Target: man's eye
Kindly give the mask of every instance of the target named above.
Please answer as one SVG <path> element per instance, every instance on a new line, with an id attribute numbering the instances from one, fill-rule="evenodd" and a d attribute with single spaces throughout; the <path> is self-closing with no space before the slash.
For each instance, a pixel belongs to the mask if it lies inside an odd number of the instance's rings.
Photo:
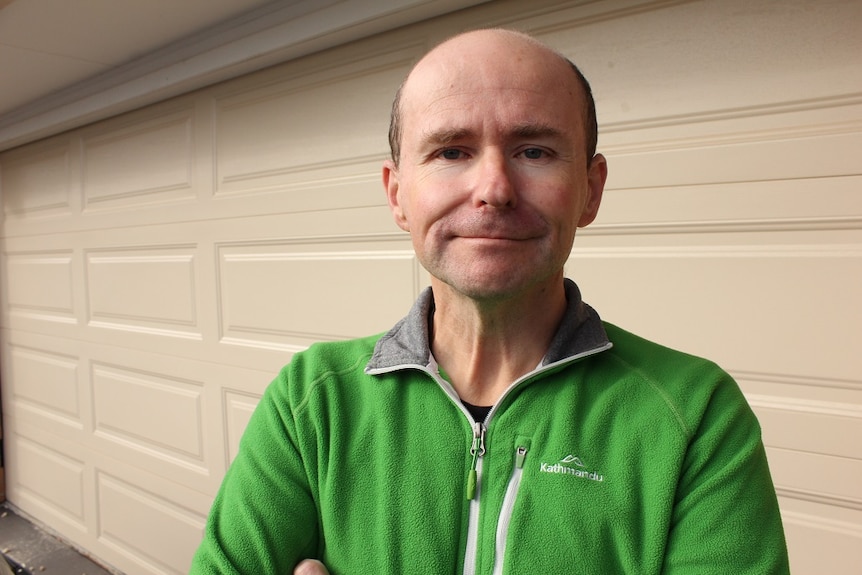
<path id="1" fill-rule="evenodd" d="M 439 155 L 442 159 L 451 160 L 456 160 L 461 158 L 462 154 L 460 150 L 454 149 L 444 149 Z"/>
<path id="2" fill-rule="evenodd" d="M 537 148 L 529 148 L 522 151 L 525 158 L 534 160 L 541 159 L 545 156 L 544 150 Z"/>

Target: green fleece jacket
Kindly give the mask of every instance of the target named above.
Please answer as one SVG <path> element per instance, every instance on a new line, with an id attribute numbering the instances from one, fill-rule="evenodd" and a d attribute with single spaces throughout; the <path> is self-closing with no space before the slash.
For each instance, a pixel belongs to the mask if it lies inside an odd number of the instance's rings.
<path id="1" fill-rule="evenodd" d="M 482 422 L 474 422 L 449 384 L 439 374 L 428 346 L 428 317 L 434 302 L 430 291 L 423 294 L 409 315 L 384 336 L 315 345 L 294 357 L 267 390 L 248 425 L 236 457 L 217 496 L 191 571 L 196 574 L 289 574 L 301 558 L 320 558 L 334 575 L 493 574 L 523 575 L 536 573 L 708 575 L 789 574 L 783 530 L 757 422 L 734 380 L 712 363 L 656 345 L 601 321 L 567 280 L 568 313 L 541 365 L 512 385 Z"/>

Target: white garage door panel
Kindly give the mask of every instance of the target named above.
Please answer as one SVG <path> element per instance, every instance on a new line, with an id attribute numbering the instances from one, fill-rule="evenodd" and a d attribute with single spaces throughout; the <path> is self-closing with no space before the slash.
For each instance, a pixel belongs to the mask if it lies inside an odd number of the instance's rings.
<path id="1" fill-rule="evenodd" d="M 80 395 L 78 389 L 78 362 L 76 357 L 57 353 L 51 350 L 9 345 L 8 350 L 10 361 L 3 382 L 16 403 L 29 404 L 30 408 L 37 411 L 43 411 L 46 417 L 58 419 L 74 427 L 81 427 Z"/>
<path id="2" fill-rule="evenodd" d="M 195 245 L 180 246 L 154 246 L 147 248 L 137 246 L 133 249 L 85 252 L 90 325 L 108 325 L 121 329 L 156 329 L 161 334 L 200 339 L 200 329 L 197 324 L 198 306 L 195 284 Z"/>
<path id="3" fill-rule="evenodd" d="M 859 479 L 862 475 L 862 464 L 859 460 L 781 448 L 766 447 L 771 469 L 775 479 L 776 487 L 783 496 L 791 495 L 837 505 L 859 511 L 862 507 L 862 498 L 858 493 Z"/>
<path id="4" fill-rule="evenodd" d="M 856 0 L 777 0 L 623 1 L 592 2 L 556 13 L 551 17 L 526 18 L 529 27 L 566 54 L 573 55 L 598 93 L 600 124 L 614 126 L 618 122 L 698 119 L 697 115 L 707 110 L 735 114 L 745 110 L 759 114 L 781 103 L 817 104 L 822 98 L 826 107 L 833 99 L 860 94 L 859 55 L 862 51 L 862 37 L 859 33 L 860 5 Z"/>
<path id="5" fill-rule="evenodd" d="M 3 209 L 7 222 L 16 218 L 56 216 L 62 214 L 69 214 L 71 210 L 70 195 L 70 151 L 66 138 L 27 148 L 21 154 L 9 153 L 4 159 L 0 176 L 0 185 L 3 191 Z"/>
<path id="6" fill-rule="evenodd" d="M 683 149 L 666 142 L 656 151 L 624 154 L 607 150 L 613 166 L 619 174 L 609 181 L 613 187 L 631 188 L 636 187 L 676 186 L 709 183 L 723 183 L 855 175 L 859 175 L 858 155 L 853 152 L 862 148 L 862 130 L 851 133 L 840 133 L 801 137 L 786 135 L 781 138 L 732 144 L 719 144 L 706 148 L 707 142 L 702 142 L 695 148 Z M 829 151 L 818 155 L 816 162 L 811 159 L 815 150 Z"/>
<path id="7" fill-rule="evenodd" d="M 288 244 L 241 246 L 220 245 L 223 344 L 280 346 L 286 350 L 299 350 L 317 341 L 368 335 L 369 329 L 383 331 L 395 323 L 412 303 L 412 296 L 420 290 L 418 264 L 411 249 L 392 249 L 392 242 L 352 244 L 332 238 L 332 244 L 299 242 Z M 392 295 L 397 293 L 402 312 L 393 304 Z M 321 308 L 307 306 L 309 301 L 319 302 Z"/>
<path id="8" fill-rule="evenodd" d="M 862 390 L 854 390 L 852 400 L 847 402 L 832 402 L 786 397 L 778 397 L 747 393 L 746 397 L 754 409 L 762 426 L 766 430 L 764 440 L 771 446 L 857 460 L 862 461 L 862 442 L 845 439 L 862 437 Z M 862 479 L 862 469 L 858 475 Z"/>
<path id="9" fill-rule="evenodd" d="M 862 301 L 857 297 L 862 273 L 862 250 L 855 246 L 725 246 L 576 248 L 569 267 L 574 276 L 584 278 L 580 285 L 586 297 L 611 321 L 625 320 L 626 327 L 674 347 L 713 358 L 727 369 L 758 373 L 803 375 L 814 378 L 857 380 L 862 372 L 862 357 L 857 353 L 859 327 L 862 323 Z"/>
<path id="10" fill-rule="evenodd" d="M 398 84 L 410 65 L 414 49 L 406 53 L 394 45 L 382 54 L 374 54 L 365 59 L 348 61 L 346 65 L 296 78 L 302 71 L 286 70 L 287 74 L 278 84 L 257 90 L 245 86 L 242 95 L 216 99 L 216 114 L 218 193 L 293 183 L 298 176 L 317 170 L 367 163 L 370 155 L 378 157 L 386 151 L 386 135 L 373 129 L 388 122 L 391 86 Z"/>
<path id="11" fill-rule="evenodd" d="M 7 485 L 7 497 L 39 519 L 75 541 L 87 536 L 90 509 L 87 494 L 91 480 L 89 454 L 83 445 L 80 433 L 57 434 L 46 428 L 26 411 L 15 412 L 8 410 L 4 415 L 4 461 Z"/>
<path id="12" fill-rule="evenodd" d="M 73 303 L 72 283 L 73 279 L 73 253 L 67 250 L 20 252 L 7 252 L 5 259 L 7 283 L 6 288 L 7 307 L 10 313 L 19 315 L 36 317 L 49 321 L 69 322 L 74 320 L 75 311 Z"/>
<path id="13" fill-rule="evenodd" d="M 599 219 L 580 233 L 567 269 L 604 318 L 660 342 L 717 360 L 737 378 L 761 421 L 787 527 L 794 575 L 855 573 L 862 562 L 862 453 L 856 438 L 862 435 L 862 361 L 858 352 L 862 277 L 862 77 L 860 67 L 862 5 L 854 0 L 534 1 L 502 0 L 320 53 L 0 155 L 3 207 L 0 351 L 9 499 L 111 565 L 131 574 L 184 573 L 201 534 L 207 510 L 261 393 L 293 352 L 313 342 L 381 332 L 402 316 L 429 278 L 413 257 L 409 238 L 392 223 L 380 182 L 391 98 L 406 69 L 431 44 L 465 28 L 500 23 L 534 31 L 578 61 L 595 88 L 602 130 L 598 147 L 609 158 L 610 176 Z"/>
<path id="14" fill-rule="evenodd" d="M 853 229 L 862 224 L 862 206 L 859 197 L 862 180 L 861 176 L 836 176 L 825 178 L 708 184 L 691 186 L 618 188 L 614 186 L 607 189 L 602 202 L 600 220 L 585 233 L 609 235 L 617 233 L 654 231 L 658 233 L 677 233 L 685 230 L 700 231 L 779 231 L 786 229 L 802 230 L 804 226 L 815 229 Z M 616 161 L 611 157 L 611 169 L 616 169 Z"/>
<path id="15" fill-rule="evenodd" d="M 91 367 L 92 375 L 95 435 L 136 451 L 152 455 L 157 458 L 206 471 L 203 449 L 204 429 L 202 406 L 203 382 L 179 380 L 159 374 L 94 362 Z"/>
<path id="16" fill-rule="evenodd" d="M 82 141 L 83 184 L 85 209 L 124 206 L 146 203 L 195 199 L 192 187 L 192 168 L 193 140 L 192 135 L 193 109 L 188 109 L 152 121 L 103 136 L 84 137 Z"/>
<path id="17" fill-rule="evenodd" d="M 85 461 L 71 457 L 58 445 L 44 443 L 16 434 L 11 441 L 15 446 L 14 465 L 10 464 L 10 470 L 16 484 L 23 486 L 21 490 L 34 499 L 39 499 L 43 505 L 64 516 L 71 523 L 83 528 L 85 511 L 82 497 L 85 487 L 84 477 Z"/>
<path id="18" fill-rule="evenodd" d="M 125 559 L 124 563 L 135 565 L 148 571 L 178 574 L 186 573 L 191 562 L 193 552 L 202 535 L 206 516 L 191 512 L 153 493 L 142 490 L 138 486 L 100 472 L 97 479 L 101 516 L 99 538 L 101 542 L 113 548 Z"/>

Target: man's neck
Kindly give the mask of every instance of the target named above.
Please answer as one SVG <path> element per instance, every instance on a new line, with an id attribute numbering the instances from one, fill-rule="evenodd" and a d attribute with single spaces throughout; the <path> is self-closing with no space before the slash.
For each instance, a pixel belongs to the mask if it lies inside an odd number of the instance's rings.
<path id="1" fill-rule="evenodd" d="M 566 298 L 563 283 L 559 281 L 551 285 L 535 289 L 511 298 L 488 301 L 478 301 L 456 293 L 447 285 L 434 285 L 435 308 L 431 338 L 431 349 L 437 361 L 462 399 L 475 405 L 493 405 L 513 381 L 536 368 L 545 354 L 565 312 Z"/>

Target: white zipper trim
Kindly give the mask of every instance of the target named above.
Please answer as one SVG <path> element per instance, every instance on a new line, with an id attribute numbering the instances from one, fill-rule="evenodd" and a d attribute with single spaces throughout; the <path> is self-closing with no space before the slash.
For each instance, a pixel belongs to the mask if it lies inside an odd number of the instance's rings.
<path id="1" fill-rule="evenodd" d="M 514 506 L 519 489 L 523 472 L 523 467 L 515 467 L 508 484 L 497 526 L 494 565 L 493 575 L 502 575 L 504 558 L 509 527 Z"/>

